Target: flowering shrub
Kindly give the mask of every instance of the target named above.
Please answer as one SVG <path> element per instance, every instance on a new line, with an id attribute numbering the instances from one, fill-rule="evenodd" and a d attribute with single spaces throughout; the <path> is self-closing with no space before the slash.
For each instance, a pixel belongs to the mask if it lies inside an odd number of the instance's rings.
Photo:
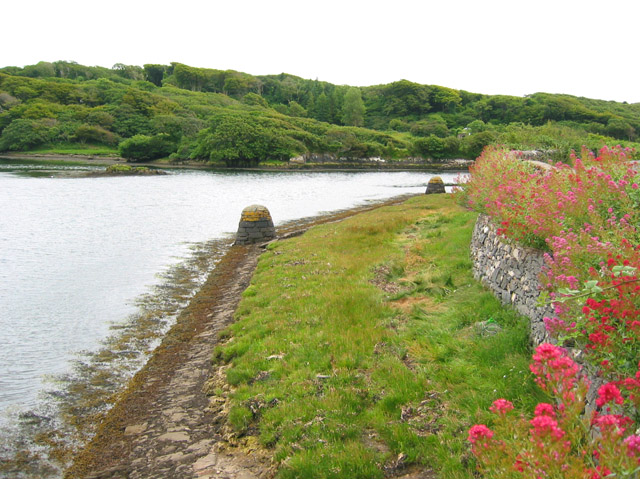
<path id="1" fill-rule="evenodd" d="M 468 438 L 480 470 L 488 478 L 573 478 L 636 477 L 640 470 L 640 437 L 635 432 L 639 424 L 635 412 L 640 404 L 640 369 L 630 378 L 605 384 L 598 389 L 597 410 L 589 417 L 582 415 L 589 381 L 581 374 L 580 369 L 562 348 L 549 344 L 542 344 L 536 349 L 530 369 L 535 374 L 537 383 L 554 399 L 549 403 L 539 403 L 532 419 L 514 416 L 512 403 L 504 399 L 497 399 L 490 408 L 494 418 L 493 430 L 482 424 L 470 427 Z"/>
<path id="2" fill-rule="evenodd" d="M 587 360 L 599 366 L 611 377 L 623 377 L 633 373 L 640 353 L 640 274 L 640 176 L 638 168 L 630 160 L 630 150 L 604 147 L 597 156 L 585 150 L 579 155 L 571 155 L 571 165 L 559 163 L 552 169 L 540 168 L 519 159 L 519 153 L 500 148 L 487 148 L 471 169 L 471 179 L 464 191 L 471 206 L 492 216 L 499 226 L 499 234 L 547 251 L 543 282 L 547 293 L 555 308 L 555 316 L 545 319 L 546 328 L 563 344 L 573 345 L 585 351 Z"/>

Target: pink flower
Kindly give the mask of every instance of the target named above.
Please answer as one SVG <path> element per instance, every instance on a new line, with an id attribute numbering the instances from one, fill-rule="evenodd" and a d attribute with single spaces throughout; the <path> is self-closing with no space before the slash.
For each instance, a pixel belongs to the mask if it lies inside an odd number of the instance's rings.
<path id="1" fill-rule="evenodd" d="M 475 425 L 470 428 L 468 438 L 467 440 L 473 444 L 475 444 L 479 440 L 484 438 L 488 439 L 492 438 L 494 434 L 486 425 L 480 424 L 479 425 Z"/>
<path id="2" fill-rule="evenodd" d="M 624 401 L 621 395 L 620 391 L 616 385 L 612 383 L 608 383 L 601 386 L 598 391 L 598 398 L 596 401 L 596 406 L 601 407 L 608 402 L 613 401 L 617 404 L 623 404 Z"/>
<path id="3" fill-rule="evenodd" d="M 544 416 L 555 417 L 555 413 L 554 409 L 552 405 L 548 403 L 539 403 L 536 407 L 534 412 L 535 416 Z"/>
<path id="4" fill-rule="evenodd" d="M 561 357 L 564 354 L 562 349 L 556 346 L 549 343 L 543 343 L 536 348 L 536 351 L 532 358 L 536 361 L 544 361 Z"/>
<path id="5" fill-rule="evenodd" d="M 555 439 L 560 439 L 565 435 L 564 431 L 558 427 L 557 421 L 551 417 L 545 415 L 543 416 L 537 416 L 532 419 L 529 423 L 534 427 L 531 431 L 532 435 L 540 437 L 549 436 Z"/>
<path id="6" fill-rule="evenodd" d="M 640 436 L 636 435 L 631 435 L 622 442 L 627 446 L 627 455 L 632 458 L 638 457 L 640 463 Z"/>
<path id="7" fill-rule="evenodd" d="M 630 422 L 630 419 L 620 415 L 608 414 L 606 415 L 597 415 L 592 422 L 604 433 L 605 432 L 615 433 L 620 436 L 625 430 L 624 426 Z"/>
<path id="8" fill-rule="evenodd" d="M 496 414 L 505 415 L 509 411 L 514 409 L 513 405 L 510 401 L 500 398 L 502 399 L 497 399 L 489 409 Z"/>

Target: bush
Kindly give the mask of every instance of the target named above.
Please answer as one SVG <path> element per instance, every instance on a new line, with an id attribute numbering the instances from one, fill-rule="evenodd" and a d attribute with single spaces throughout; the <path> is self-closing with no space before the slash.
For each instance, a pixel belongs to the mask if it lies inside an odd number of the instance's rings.
<path id="1" fill-rule="evenodd" d="M 121 142 L 119 146 L 119 152 L 122 157 L 130 160 L 147 161 L 160 158 L 167 157 L 175 151 L 176 147 L 175 143 L 171 141 L 169 135 L 163 134 L 159 134 L 154 136 L 136 135 Z"/>
<path id="2" fill-rule="evenodd" d="M 213 161 L 223 161 L 229 166 L 252 166 L 263 160 L 286 160 L 306 151 L 305 145 L 292 137 L 294 131 L 298 131 L 290 124 L 275 118 L 239 113 L 222 113 L 213 118 L 212 126 L 200 132 L 192 156 L 196 158 L 207 158 Z"/>
<path id="3" fill-rule="evenodd" d="M 601 149 L 598 157 L 585 150 L 581 156 L 571 155 L 573 167 L 559 162 L 552 171 L 538 170 L 533 165 L 519 160 L 518 153 L 502 149 L 488 148 L 476 162 L 472 170 L 471 180 L 465 189 L 471 206 L 492 216 L 500 227 L 498 232 L 523 244 L 548 251 L 541 280 L 548 296 L 555 306 L 555 314 L 545 320 L 546 329 L 563 344 L 569 344 L 584 351 L 584 358 L 611 376 L 625 376 L 634 372 L 640 352 L 640 251 L 637 246 L 640 242 L 640 172 L 629 157 L 630 151 L 619 147 Z"/>
<path id="4" fill-rule="evenodd" d="M 47 119 L 36 120 L 18 119 L 10 123 L 2 132 L 0 139 L 0 151 L 12 150 L 15 151 L 26 150 L 50 141 L 54 132 L 55 120 Z"/>
<path id="5" fill-rule="evenodd" d="M 469 159 L 474 159 L 480 155 L 485 147 L 495 142 L 497 137 L 495 133 L 491 131 L 483 131 L 478 133 L 469 135 L 462 140 L 460 148 L 461 152 Z"/>
<path id="6" fill-rule="evenodd" d="M 478 467 L 485 478 L 574 478 L 637 477 L 640 464 L 640 438 L 637 434 L 638 421 L 637 412 L 640 405 L 640 370 L 634 376 L 602 385 L 598 390 L 597 409 L 590 417 L 583 414 L 589 381 L 581 374 L 580 369 L 564 350 L 550 344 L 542 344 L 536 349 L 530 369 L 536 377 L 536 381 L 552 398 L 551 402 L 538 404 L 531 420 L 515 417 L 513 403 L 504 399 L 497 399 L 490 408 L 494 416 L 493 430 L 483 424 L 474 425 L 469 431 L 468 440 L 478 461 Z"/>
<path id="7" fill-rule="evenodd" d="M 460 140 L 455 137 L 440 138 L 434 135 L 430 135 L 429 137 L 423 138 L 418 138 L 413 141 L 411 148 L 411 153 L 414 155 L 426 158 L 439 159 L 459 157 L 460 151 Z"/>
<path id="8" fill-rule="evenodd" d="M 83 124 L 78 127 L 75 131 L 74 140 L 83 143 L 97 143 L 112 146 L 118 143 L 116 136 L 111 132 L 99 126 Z"/>

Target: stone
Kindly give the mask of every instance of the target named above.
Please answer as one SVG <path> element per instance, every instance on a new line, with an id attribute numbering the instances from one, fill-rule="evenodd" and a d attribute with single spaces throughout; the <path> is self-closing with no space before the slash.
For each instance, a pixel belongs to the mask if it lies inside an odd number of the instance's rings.
<path id="1" fill-rule="evenodd" d="M 130 435 L 136 435 L 140 434 L 145 431 L 147 427 L 146 423 L 141 424 L 126 426 L 124 433 L 125 436 Z"/>
<path id="2" fill-rule="evenodd" d="M 478 335 L 485 337 L 492 336 L 500 332 L 502 328 L 499 324 L 492 320 L 485 320 L 487 321 L 482 321 L 475 324 L 475 328 Z"/>
<path id="3" fill-rule="evenodd" d="M 184 432 L 170 432 L 162 435 L 158 437 L 159 442 L 160 441 L 174 441 L 176 442 L 189 441 L 190 439 L 189 435 Z"/>
<path id="4" fill-rule="evenodd" d="M 515 244 L 508 244 L 496 234 L 496 227 L 487 215 L 479 215 L 471 240 L 471 257 L 473 261 L 474 276 L 485 284 L 503 304 L 511 304 L 518 312 L 530 318 L 530 338 L 534 347 L 544 342 L 555 342 L 546 330 L 543 319 L 546 316 L 554 316 L 553 308 L 549 305 L 542 307 L 536 302 L 541 290 L 540 275 L 547 253 Z M 586 411 L 590 411 L 595 407 L 594 400 L 597 395 L 597 377 L 587 370 L 592 385 L 587 395 Z M 487 331 L 487 321 L 476 324 L 478 334 L 484 335 L 493 331 Z"/>
<path id="5" fill-rule="evenodd" d="M 235 243 L 237 245 L 243 245 L 263 243 L 274 239 L 276 235 L 274 225 L 270 213 L 267 208 L 261 205 L 252 205 L 245 208 L 242 212 Z"/>
<path id="6" fill-rule="evenodd" d="M 425 194 L 437 194 L 446 193 L 445 186 L 443 181 L 441 177 L 437 176 L 434 176 L 429 180 Z"/>

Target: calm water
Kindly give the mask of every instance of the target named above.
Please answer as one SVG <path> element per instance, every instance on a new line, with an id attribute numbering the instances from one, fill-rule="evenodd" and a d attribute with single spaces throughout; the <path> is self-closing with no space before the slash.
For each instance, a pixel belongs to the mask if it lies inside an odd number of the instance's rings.
<path id="1" fill-rule="evenodd" d="M 313 173 L 303 172 L 224 172 L 173 170 L 169 176 L 73 178 L 49 176 L 48 172 L 25 174 L 39 167 L 0 162 L 0 409 L 4 418 L 37 406 L 44 376 L 64 373 L 68 370 L 70 358 L 78 351 L 95 349 L 109 332 L 109 325 L 135 312 L 134 300 L 159 281 L 157 275 L 189 255 L 189 245 L 235 233 L 242 208 L 254 203 L 263 204 L 269 208 L 276 224 L 291 220 L 403 194 L 423 192 L 431 174 L 422 172 Z M 447 183 L 457 174 L 440 174 Z"/>

